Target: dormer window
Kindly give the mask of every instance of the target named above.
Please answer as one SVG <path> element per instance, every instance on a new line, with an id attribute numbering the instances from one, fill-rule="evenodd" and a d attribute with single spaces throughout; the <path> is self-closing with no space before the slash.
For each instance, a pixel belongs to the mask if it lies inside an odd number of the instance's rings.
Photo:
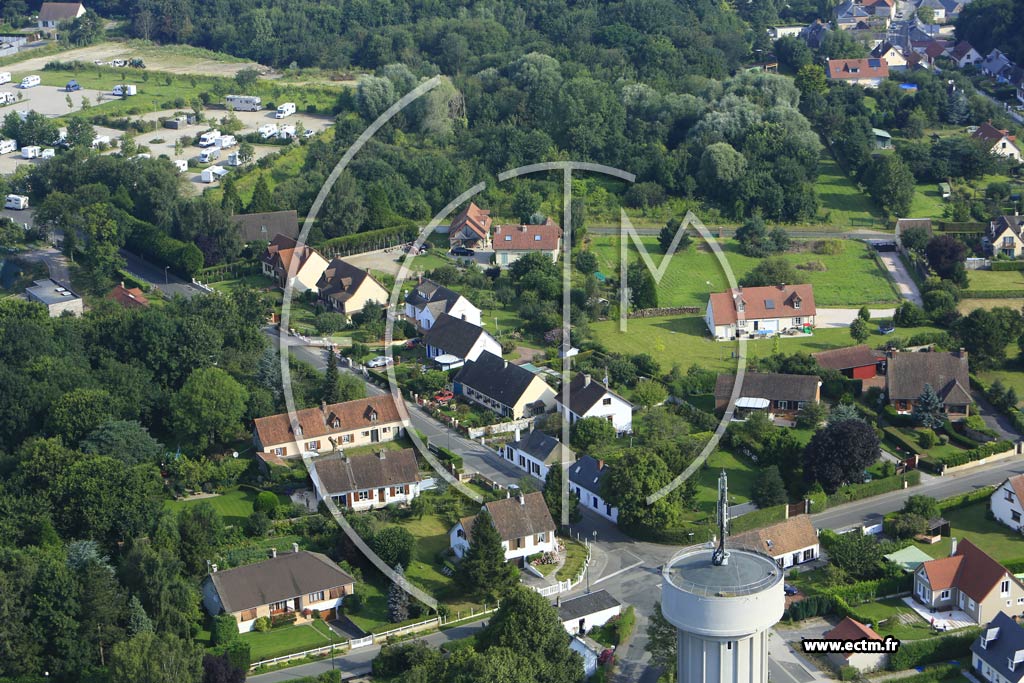
<path id="1" fill-rule="evenodd" d="M 370 412 L 369 418 L 371 422 L 376 422 L 378 418 L 378 414 L 375 410 Z"/>
<path id="2" fill-rule="evenodd" d="M 801 307 L 801 299 L 799 298 L 794 298 L 793 303 L 793 308 L 796 309 L 800 309 Z"/>

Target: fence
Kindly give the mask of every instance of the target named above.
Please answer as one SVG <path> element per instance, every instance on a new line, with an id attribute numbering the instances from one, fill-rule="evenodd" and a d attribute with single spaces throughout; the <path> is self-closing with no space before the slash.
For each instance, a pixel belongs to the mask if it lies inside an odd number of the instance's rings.
<path id="1" fill-rule="evenodd" d="M 483 436 L 513 432 L 521 430 L 529 430 L 535 419 L 531 417 L 513 421 L 500 423 L 481 427 L 467 428 L 467 434 L 470 439 L 477 439 Z"/>
<path id="2" fill-rule="evenodd" d="M 581 583 L 585 575 L 591 560 L 591 544 L 577 532 L 577 540 L 585 543 L 587 550 L 587 555 L 578 575 L 571 579 L 559 581 L 555 584 L 543 587 L 529 586 L 534 590 L 544 597 L 561 593 L 572 589 Z"/>

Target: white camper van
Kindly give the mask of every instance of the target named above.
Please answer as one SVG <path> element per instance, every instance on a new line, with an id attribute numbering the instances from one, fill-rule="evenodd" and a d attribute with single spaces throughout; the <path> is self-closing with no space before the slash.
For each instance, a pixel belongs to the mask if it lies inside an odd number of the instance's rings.
<path id="1" fill-rule="evenodd" d="M 23 78 L 21 82 L 19 88 L 26 89 L 38 86 L 41 82 L 41 78 L 37 75 L 31 75 Z"/>
<path id="2" fill-rule="evenodd" d="M 41 155 L 42 149 L 38 146 L 26 146 L 21 148 L 21 157 L 24 159 L 32 159 L 39 158 Z"/>
<path id="3" fill-rule="evenodd" d="M 296 113 L 297 109 L 295 103 L 287 102 L 282 104 L 277 108 L 275 116 L 278 119 L 282 119 L 287 117 Z"/>
<path id="4" fill-rule="evenodd" d="M 55 157 L 55 148 L 47 148 L 43 149 L 39 157 L 45 159 Z"/>
<path id="5" fill-rule="evenodd" d="M 220 149 L 225 149 L 233 147 L 237 145 L 237 141 L 235 137 L 231 135 L 222 135 L 215 140 L 215 144 L 214 146 Z"/>
<path id="6" fill-rule="evenodd" d="M 217 138 L 221 137 L 221 132 L 218 130 L 212 130 L 202 134 L 199 139 L 199 147 L 209 147 L 214 145 Z"/>
<path id="7" fill-rule="evenodd" d="M 10 72 L 0 72 L 0 85 L 5 84 L 11 82 L 12 77 Z"/>
<path id="8" fill-rule="evenodd" d="M 186 160 L 172 160 L 179 174 L 180 173 L 185 173 L 188 169 L 188 164 Z"/>
<path id="9" fill-rule="evenodd" d="M 132 84 L 119 84 L 114 86 L 112 92 L 114 96 L 133 96 L 137 94 L 137 86 Z"/>
<path id="10" fill-rule="evenodd" d="M 257 131 L 262 139 L 268 139 L 277 135 L 278 130 L 278 126 L 275 124 L 266 124 L 259 127 Z"/>
<path id="11" fill-rule="evenodd" d="M 285 125 L 280 127 L 280 128 L 276 136 L 280 139 L 290 139 L 295 137 L 296 133 L 296 127 L 293 125 Z"/>
<path id="12" fill-rule="evenodd" d="M 16 101 L 16 97 L 14 93 L 8 92 L 0 92 L 0 106 L 5 105 L 14 104 Z"/>
<path id="13" fill-rule="evenodd" d="M 200 176 L 200 181 L 204 183 L 212 183 L 217 181 L 228 173 L 228 169 L 221 166 L 211 166 L 201 171 Z"/>
<path id="14" fill-rule="evenodd" d="M 11 194 L 6 196 L 5 203 L 5 209 L 23 210 L 29 208 L 29 199 L 27 196 Z"/>
<path id="15" fill-rule="evenodd" d="M 226 96 L 226 106 L 236 111 L 258 111 L 262 109 L 262 101 L 260 97 L 255 96 L 233 95 Z"/>
<path id="16" fill-rule="evenodd" d="M 91 148 L 98 148 L 103 145 L 111 145 L 111 140 L 110 136 L 104 135 L 97 135 L 93 140 L 91 144 Z"/>
<path id="17" fill-rule="evenodd" d="M 237 167 L 242 165 L 238 151 L 229 153 L 225 163 L 228 166 Z"/>
<path id="18" fill-rule="evenodd" d="M 12 139 L 4 139 L 0 141 L 0 154 L 7 154 L 15 151 L 18 149 L 17 142 Z"/>
<path id="19" fill-rule="evenodd" d="M 210 163 L 220 158 L 221 154 L 221 149 L 214 147 L 202 151 L 199 156 L 199 163 Z"/>

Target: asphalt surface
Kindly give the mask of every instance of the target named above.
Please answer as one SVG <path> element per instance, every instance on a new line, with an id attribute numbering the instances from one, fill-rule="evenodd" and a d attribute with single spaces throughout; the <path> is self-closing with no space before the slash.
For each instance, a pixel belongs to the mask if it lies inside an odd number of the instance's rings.
<path id="1" fill-rule="evenodd" d="M 918 287 L 903 261 L 896 252 L 879 252 L 880 259 L 895 283 L 901 297 L 910 301 L 918 306 L 922 306 L 922 298 Z"/>
<path id="2" fill-rule="evenodd" d="M 70 286 L 70 281 L 68 260 L 59 250 L 54 247 L 48 247 L 21 252 L 17 255 L 22 258 L 32 261 L 41 261 L 45 263 L 48 269 L 50 278 L 66 286 Z"/>
<path id="3" fill-rule="evenodd" d="M 206 293 L 203 290 L 177 276 L 169 270 L 150 263 L 126 250 L 122 249 L 119 254 L 126 260 L 126 270 L 133 276 L 146 282 L 154 288 L 171 297 L 178 295 L 189 298 Z"/>

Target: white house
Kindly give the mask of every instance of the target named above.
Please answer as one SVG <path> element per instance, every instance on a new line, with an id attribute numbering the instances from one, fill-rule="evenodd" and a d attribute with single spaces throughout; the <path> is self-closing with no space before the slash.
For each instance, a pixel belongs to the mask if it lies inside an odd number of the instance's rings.
<path id="1" fill-rule="evenodd" d="M 588 509 L 617 524 L 619 509 L 606 502 L 601 495 L 601 483 L 608 470 L 604 460 L 594 458 L 588 455 L 583 455 L 569 469 L 569 480 L 570 492 L 580 500 L 581 507 Z"/>
<path id="2" fill-rule="evenodd" d="M 484 351 L 500 356 L 502 352 L 500 343 L 480 326 L 444 312 L 437 321 L 428 329 L 423 338 L 428 358 L 433 359 L 443 356 L 453 356 L 462 361 L 476 361 Z M 450 367 L 458 367 L 456 365 L 449 363 Z"/>
<path id="3" fill-rule="evenodd" d="M 298 294 L 310 290 L 316 291 L 317 284 L 329 264 L 318 251 L 306 244 L 300 246 L 295 239 L 279 233 L 268 244 L 261 257 L 262 274 L 275 280 L 280 288 L 285 288 L 291 274 L 294 289 Z M 295 271 L 291 273 L 293 266 Z"/>
<path id="4" fill-rule="evenodd" d="M 807 515 L 798 515 L 770 526 L 745 532 L 732 537 L 729 541 L 736 547 L 743 547 L 753 549 L 772 556 L 782 568 L 787 568 L 815 560 L 820 556 L 820 547 L 817 532 Z"/>
<path id="5" fill-rule="evenodd" d="M 1016 137 L 1009 134 L 1009 131 L 998 129 L 986 122 L 981 125 L 973 134 L 973 138 L 981 141 L 989 148 L 992 154 L 1012 159 L 1019 163 L 1024 161 L 1021 151 L 1016 142 Z"/>
<path id="6" fill-rule="evenodd" d="M 998 613 L 987 625 L 986 629 L 981 633 L 971 646 L 972 659 L 970 664 L 981 680 L 991 683 L 1024 683 L 1024 628 L 1011 617 L 1004 613 Z"/>
<path id="7" fill-rule="evenodd" d="M 517 560 L 539 553 L 552 552 L 557 549 L 556 528 L 541 492 L 533 492 L 486 503 L 482 508 L 490 514 L 493 524 L 501 539 L 506 561 Z M 463 557 L 469 548 L 473 527 L 479 516 L 462 518 L 449 532 L 450 546 L 458 557 Z"/>
<path id="8" fill-rule="evenodd" d="M 566 390 L 564 386 L 556 397 L 556 410 L 561 413 L 566 409 L 566 400 L 568 400 L 568 411 L 570 424 L 574 424 L 577 420 L 588 417 L 595 417 L 608 420 L 615 426 L 616 432 L 620 434 L 632 432 L 632 404 L 609 389 L 607 385 L 593 380 L 589 374 L 579 373 L 571 381 L 568 388 L 568 399 L 565 398 Z"/>
<path id="9" fill-rule="evenodd" d="M 310 476 L 313 482 L 318 501 L 330 498 L 340 507 L 356 511 L 360 511 L 383 507 L 393 504 L 408 504 L 419 494 L 420 477 L 414 450 L 407 448 L 400 450 L 382 450 L 377 453 L 351 456 L 339 453 L 319 457 L 312 460 Z"/>
<path id="10" fill-rule="evenodd" d="M 271 549 L 271 557 L 264 561 L 218 572 L 216 564 L 210 566 L 211 572 L 203 581 L 201 588 L 203 605 L 210 615 L 229 614 L 237 620 L 240 634 L 251 631 L 257 618 L 294 614 L 300 622 L 314 617 L 313 610 L 317 610 L 321 618 L 335 618 L 345 596 L 354 594 L 355 580 L 323 554 L 298 550 L 298 544 L 293 544 L 291 553 L 278 554 L 276 549 Z"/>
<path id="11" fill-rule="evenodd" d="M 253 440 L 257 453 L 282 458 L 300 456 L 305 452 L 328 452 L 336 448 L 349 448 L 393 440 L 401 436 L 404 428 L 403 418 L 395 400 L 388 394 L 333 404 L 322 403 L 319 407 L 297 410 L 292 419 L 287 412 L 255 419 Z"/>
<path id="12" fill-rule="evenodd" d="M 430 280 L 420 280 L 417 285 L 405 298 L 405 316 L 422 331 L 428 330 L 446 313 L 451 316 L 468 322 L 477 326 L 481 326 L 481 311 L 463 296 Z"/>
<path id="13" fill-rule="evenodd" d="M 1008 526 L 1015 531 L 1020 531 L 1024 525 L 1022 518 L 1024 514 L 1024 475 L 1015 475 L 1005 480 L 995 491 L 990 498 L 990 507 L 996 520 Z"/>
<path id="14" fill-rule="evenodd" d="M 963 68 L 968 65 L 972 65 L 981 61 L 984 57 L 968 42 L 962 39 L 953 49 L 950 56 L 957 64 L 958 68 Z"/>
<path id="15" fill-rule="evenodd" d="M 55 2 L 43 2 L 38 17 L 38 28 L 55 28 L 62 22 L 67 21 L 71 21 L 82 16 L 86 11 L 83 3 Z"/>
<path id="16" fill-rule="evenodd" d="M 714 293 L 710 295 L 705 317 L 706 324 L 713 337 L 718 340 L 730 340 L 745 336 L 753 337 L 774 335 L 788 329 L 802 329 L 815 326 L 816 309 L 813 288 L 810 284 L 796 285 L 781 284 L 777 286 L 738 288 L 725 292 Z"/>
<path id="17" fill-rule="evenodd" d="M 613 618 L 621 614 L 622 607 L 620 602 L 605 590 L 600 590 L 565 600 L 558 599 L 555 606 L 559 614 L 559 618 L 569 635 L 584 634 L 593 629 L 604 625 Z"/>
<path id="18" fill-rule="evenodd" d="M 499 452 L 503 457 L 539 480 L 544 481 L 551 466 L 556 466 L 561 462 L 563 449 L 569 450 L 558 439 L 539 430 L 533 430 L 526 434 L 525 438 L 521 438 L 521 432 L 517 429 L 515 433 L 515 440 L 503 446 Z M 575 459 L 570 450 L 569 452 L 570 460 Z"/>
<path id="19" fill-rule="evenodd" d="M 827 655 L 828 659 L 838 668 L 849 666 L 862 673 L 884 669 L 888 661 L 888 654 L 884 653 L 862 652 L 850 653 L 831 653 Z M 850 617 L 846 617 L 832 629 L 825 633 L 823 637 L 828 640 L 853 641 L 883 641 L 882 637 L 870 627 Z"/>
<path id="20" fill-rule="evenodd" d="M 541 377 L 490 352 L 484 350 L 476 361 L 467 361 L 453 379 L 454 393 L 487 408 L 502 417 L 508 417 L 516 420 L 549 412 L 555 406 L 555 392 Z"/>

